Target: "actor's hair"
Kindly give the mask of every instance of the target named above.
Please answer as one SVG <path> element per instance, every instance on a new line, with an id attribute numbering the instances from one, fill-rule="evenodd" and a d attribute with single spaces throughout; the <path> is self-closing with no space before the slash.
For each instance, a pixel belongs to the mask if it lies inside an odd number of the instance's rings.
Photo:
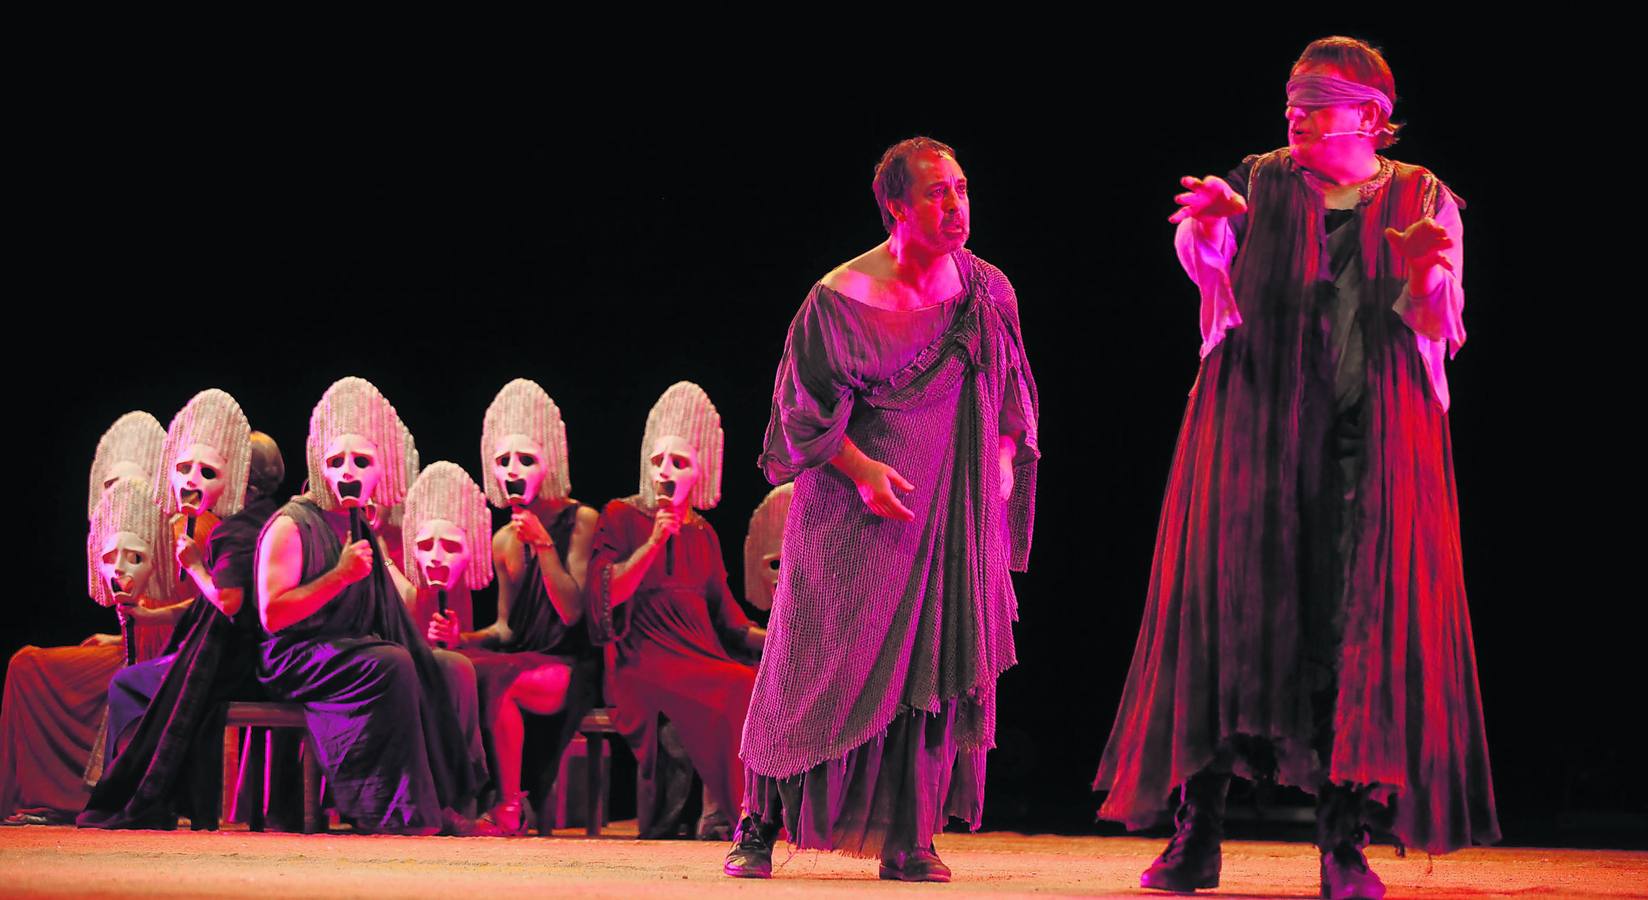
<path id="1" fill-rule="evenodd" d="M 721 497 L 721 489 L 724 437 L 718 412 L 705 391 L 696 383 L 681 381 L 671 386 L 656 402 L 647 419 L 640 455 L 640 505 L 649 510 L 655 507 L 657 502 L 653 483 L 651 457 L 653 446 L 661 439 L 668 436 L 680 437 L 693 447 L 697 453 L 700 477 L 688 501 L 692 508 L 702 510 L 716 507 Z"/>
<path id="2" fill-rule="evenodd" d="M 570 496 L 569 464 L 567 451 L 566 430 L 558 407 L 541 386 L 531 380 L 516 378 L 500 390 L 485 413 L 481 438 L 482 474 L 486 497 L 492 505 L 501 509 L 509 508 L 508 500 L 492 474 L 492 463 L 497 442 L 512 434 L 524 435 L 541 446 L 543 453 L 540 462 L 547 470 L 537 496 L 542 499 L 562 499 Z"/>
<path id="3" fill-rule="evenodd" d="M 227 485 L 212 511 L 218 518 L 227 518 L 242 510 L 246 490 L 251 450 L 249 440 L 251 429 L 244 412 L 232 396 L 220 389 L 212 388 L 197 393 L 173 419 L 168 429 L 161 460 L 161 470 L 155 474 L 154 484 L 155 500 L 166 515 L 178 512 L 177 500 L 170 487 L 169 473 L 180 453 L 195 443 L 211 447 L 223 456 L 226 468 L 222 475 Z"/>
<path id="4" fill-rule="evenodd" d="M 148 484 L 159 470 L 166 430 L 153 415 L 143 411 L 131 411 L 119 417 L 99 439 L 90 472 L 87 516 L 90 521 L 104 490 L 104 482 L 115 476 L 137 477 Z M 124 464 L 127 472 L 114 471 Z"/>
<path id="5" fill-rule="evenodd" d="M 437 461 L 422 472 L 406 495 L 402 528 L 403 561 L 412 584 L 419 589 L 427 586 L 421 568 L 415 561 L 415 543 L 418 531 L 430 520 L 447 520 L 464 533 L 470 557 L 466 574 L 466 583 L 473 591 L 485 588 L 493 578 L 491 547 L 491 519 L 486 500 L 480 489 L 466 471 L 451 461 Z"/>
<path id="6" fill-rule="evenodd" d="M 283 456 L 277 444 L 271 436 L 260 431 L 252 430 L 249 440 L 251 451 L 248 481 L 248 495 L 263 498 L 271 497 L 278 492 L 285 478 L 285 466 Z"/>
<path id="7" fill-rule="evenodd" d="M 1380 91 L 1395 105 L 1397 97 L 1393 73 L 1379 50 L 1363 40 L 1342 36 L 1330 36 L 1311 42 L 1305 49 L 1290 71 L 1290 75 L 1296 75 L 1304 68 L 1323 65 L 1336 67 L 1346 78 Z M 1380 132 L 1377 145 L 1381 150 L 1397 142 L 1401 124 L 1392 122 L 1384 110 L 1376 109 L 1376 131 Z"/>
<path id="8" fill-rule="evenodd" d="M 885 230 L 891 235 L 897 223 L 888 205 L 892 199 L 907 200 L 912 175 L 909 161 L 917 154 L 923 152 L 934 152 L 955 158 L 955 152 L 950 146 L 929 137 L 917 136 L 900 141 L 887 149 L 876 166 L 872 186 Z"/>

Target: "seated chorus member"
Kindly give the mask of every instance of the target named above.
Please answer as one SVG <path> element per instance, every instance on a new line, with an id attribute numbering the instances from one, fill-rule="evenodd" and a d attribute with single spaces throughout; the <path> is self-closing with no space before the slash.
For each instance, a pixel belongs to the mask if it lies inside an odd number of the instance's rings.
<path id="1" fill-rule="evenodd" d="M 643 775 L 653 769 L 658 714 L 667 715 L 705 785 L 723 810 L 737 809 L 745 773 L 737 752 L 755 670 L 734 660 L 726 647 L 760 648 L 766 632 L 749 621 L 730 592 L 717 534 L 695 510 L 714 507 L 720 500 L 723 437 L 718 413 L 701 387 L 682 381 L 667 390 L 649 414 L 642 448 L 640 494 L 610 502 L 601 515 L 587 589 L 592 637 L 612 645 L 607 655 L 616 725 L 635 750 Z M 644 798 L 639 805 L 644 816 L 650 811 Z"/>
<path id="2" fill-rule="evenodd" d="M 135 726 L 174 661 L 182 639 L 214 604 L 223 602 L 206 567 L 200 547 L 207 546 L 221 518 L 237 514 L 243 506 L 249 469 L 251 429 L 239 404 L 226 392 L 211 388 L 196 395 L 172 420 L 162 452 L 161 469 L 153 480 L 155 498 L 167 520 L 175 544 L 161 561 L 161 577 L 209 600 L 204 605 L 189 600 L 162 655 L 119 671 L 110 683 L 108 725 L 101 764 L 107 765 L 130 736 L 126 729 Z M 238 612 L 238 595 L 233 596 L 237 606 L 226 614 Z"/>
<path id="3" fill-rule="evenodd" d="M 283 506 L 260 535 L 254 576 L 261 620 L 269 635 L 260 648 L 259 680 L 275 699 L 302 703 L 338 810 L 361 831 L 399 833 L 466 832 L 470 824 L 452 810 L 471 801 L 485 779 L 483 761 L 469 754 L 439 667 L 408 614 L 396 580 L 405 578 L 385 562 L 386 550 L 363 515 L 369 497 L 384 510 L 401 502 L 405 489 L 405 442 L 396 411 L 373 385 L 359 378 L 344 378 L 328 389 L 313 413 L 306 449 L 310 491 Z"/>
<path id="4" fill-rule="evenodd" d="M 491 567 L 500 577 L 497 621 L 481 631 L 462 632 L 455 612 L 431 617 L 428 637 L 452 647 L 464 645 L 476 668 L 499 800 L 485 818 L 504 834 L 524 834 L 528 823 L 523 811 L 523 779 L 533 778 L 542 834 L 548 832 L 544 803 L 563 751 L 598 698 L 600 661 L 581 624 L 584 585 L 598 514 L 571 498 L 565 430 L 557 406 L 537 383 L 517 378 L 502 389 L 484 415 L 481 448 L 487 500 L 497 507 L 511 509 L 511 520 L 491 538 Z M 549 745 L 533 756 L 524 756 L 525 714 L 554 715 Z"/>
<path id="5" fill-rule="evenodd" d="M 108 682 L 125 659 L 121 635 L 95 633 L 76 647 L 23 647 L 10 659 L 0 711 L 0 815 L 9 825 L 69 820 L 86 803 L 85 771 L 104 716 Z M 158 468 L 166 430 L 151 414 L 135 410 L 120 417 L 100 438 L 90 472 L 87 515 L 90 522 L 102 493 L 124 477 L 148 484 Z M 138 606 L 149 607 L 162 602 L 157 597 L 139 597 Z M 140 642 L 158 628 L 135 626 Z"/>
<path id="6" fill-rule="evenodd" d="M 204 559 L 188 537 L 177 538 L 178 561 L 200 588 L 205 603 L 195 603 L 178 624 L 166 655 L 150 663 L 127 668 L 117 675 L 110 691 L 110 744 L 124 731 L 122 705 L 146 699 L 141 719 L 95 789 L 77 823 L 83 827 L 173 829 L 179 813 L 188 815 L 195 830 L 217 827 L 207 814 L 221 774 L 194 764 L 207 743 L 222 740 L 215 714 L 218 704 L 233 699 L 259 699 L 264 695 L 255 678 L 256 651 L 261 638 L 255 603 L 248 602 L 257 536 L 276 509 L 286 467 L 277 445 L 268 435 L 250 430 L 246 442 L 249 450 L 244 506 L 213 529 Z M 178 480 L 183 466 L 173 463 L 174 502 L 187 513 L 188 479 Z M 233 440 L 208 433 L 205 440 L 175 439 L 167 445 L 184 451 L 197 442 L 212 448 Z M 138 683 L 157 663 L 164 663 L 158 685 Z M 227 494 L 213 507 L 226 514 L 232 505 Z M 222 480 L 239 483 L 232 474 Z"/>

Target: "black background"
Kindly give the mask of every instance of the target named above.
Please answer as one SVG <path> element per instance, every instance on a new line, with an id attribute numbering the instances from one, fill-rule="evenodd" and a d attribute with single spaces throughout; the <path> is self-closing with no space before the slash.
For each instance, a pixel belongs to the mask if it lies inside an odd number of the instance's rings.
<path id="1" fill-rule="evenodd" d="M 723 503 L 707 514 L 733 555 L 766 485 L 755 465 L 786 324 L 815 278 L 883 239 L 868 182 L 883 147 L 918 132 L 952 143 L 971 181 L 974 250 L 1013 278 L 1042 399 L 1043 460 L 1032 572 L 1020 577 L 1019 665 L 1001 680 L 1000 748 L 992 755 L 988 824 L 1025 829 L 1096 830 L 1088 784 L 1111 723 L 1138 626 L 1161 488 L 1197 357 L 1196 294 L 1174 260 L 1168 216 L 1178 175 L 1219 172 L 1283 142 L 1282 89 L 1290 63 L 1311 37 L 1345 31 L 1383 46 L 1396 74 L 1405 137 L 1390 155 L 1429 166 L 1465 198 L 1469 344 L 1449 367 L 1466 570 L 1500 810 L 1509 842 L 1642 842 L 1644 798 L 1634 726 L 1643 701 L 1628 570 L 1629 460 L 1601 414 L 1620 382 L 1594 367 L 1601 333 L 1631 325 L 1597 308 L 1630 288 L 1629 261 L 1590 242 L 1622 210 L 1588 146 L 1608 143 L 1616 122 L 1572 106 L 1577 51 L 1553 33 L 1488 38 L 1472 30 L 1323 20 L 1281 27 L 1098 34 L 1053 21 L 1029 31 L 934 28 L 776 40 L 760 45 L 597 41 L 574 62 L 570 30 L 536 51 L 468 43 L 461 63 L 445 44 L 359 39 L 321 48 L 304 39 L 246 56 L 232 40 L 209 52 L 135 52 L 82 69 L 68 62 L 45 73 L 17 182 L 29 201 L 22 262 L 43 277 L 13 297 L 10 380 L 22 414 L 12 441 L 25 538 L 0 650 L 73 642 L 114 620 L 85 598 L 83 489 L 96 437 L 123 411 L 145 408 L 164 423 L 198 389 L 223 387 L 282 445 L 296 489 L 309 410 L 329 383 L 351 373 L 373 380 L 401 411 L 426 462 L 450 458 L 477 475 L 480 417 L 498 387 L 520 375 L 542 383 L 567 419 L 575 495 L 593 505 L 634 491 L 642 421 L 657 394 L 680 378 L 701 383 L 720 407 L 727 440 Z"/>

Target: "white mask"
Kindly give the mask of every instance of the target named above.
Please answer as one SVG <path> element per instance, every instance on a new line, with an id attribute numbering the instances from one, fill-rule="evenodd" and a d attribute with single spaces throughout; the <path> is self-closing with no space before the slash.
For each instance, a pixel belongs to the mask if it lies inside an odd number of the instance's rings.
<path id="1" fill-rule="evenodd" d="M 146 589 L 155 567 L 151 544 L 132 532 L 115 532 L 105 541 L 99 563 L 99 573 L 118 604 L 133 605 Z"/>
<path id="2" fill-rule="evenodd" d="M 227 465 L 223 455 L 214 448 L 201 444 L 192 444 L 182 450 L 172 462 L 169 477 L 174 499 L 179 510 L 186 515 L 195 516 L 211 510 L 227 487 Z"/>
<path id="3" fill-rule="evenodd" d="M 471 556 L 463 530 L 452 522 L 444 519 L 433 519 L 423 523 L 415 536 L 413 544 L 415 560 L 425 581 L 430 587 L 449 590 L 462 583 Z"/>
<path id="4" fill-rule="evenodd" d="M 652 448 L 649 458 L 652 469 L 652 481 L 655 495 L 660 506 L 667 505 L 679 510 L 687 506 L 694 488 L 702 475 L 696 449 L 680 436 L 668 435 L 659 439 Z"/>
<path id="5" fill-rule="evenodd" d="M 510 434 L 497 441 L 492 454 L 492 474 L 510 505 L 528 505 L 537 497 L 547 473 L 544 450 L 541 445 L 522 434 Z"/>
<path id="6" fill-rule="evenodd" d="M 383 469 L 379 457 L 379 449 L 373 441 L 358 434 L 343 434 L 329 442 L 322 455 L 323 475 L 341 509 L 365 508 L 383 476 Z"/>

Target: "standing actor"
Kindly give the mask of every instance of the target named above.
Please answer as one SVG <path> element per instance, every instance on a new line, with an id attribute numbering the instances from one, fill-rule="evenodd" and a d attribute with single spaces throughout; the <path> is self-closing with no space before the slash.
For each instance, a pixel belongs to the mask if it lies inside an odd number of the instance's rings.
<path id="1" fill-rule="evenodd" d="M 986 751 L 994 744 L 996 680 L 1015 660 L 1012 627 L 1018 608 L 1008 569 L 1024 570 L 1030 545 L 1037 451 L 1037 399 L 1020 332 L 1016 296 L 1002 272 L 963 249 L 970 226 L 967 179 L 949 146 L 918 136 L 888 148 L 876 169 L 873 187 L 889 239 L 829 273 L 812 289 L 792 323 L 777 374 L 761 466 L 772 483 L 795 481 L 768 641 L 743 734 L 747 810 L 724 870 L 736 877 L 770 877 L 772 839 L 781 819 L 795 845 L 880 858 L 883 879 L 946 882 L 951 874 L 933 850 L 932 838 L 953 814 L 977 827 L 981 819 Z"/>

